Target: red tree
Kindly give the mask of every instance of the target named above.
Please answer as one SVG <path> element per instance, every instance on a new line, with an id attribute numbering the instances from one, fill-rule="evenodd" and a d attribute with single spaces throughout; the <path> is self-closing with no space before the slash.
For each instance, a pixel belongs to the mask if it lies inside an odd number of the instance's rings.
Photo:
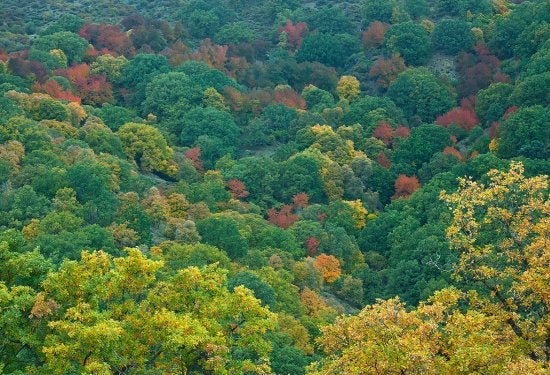
<path id="1" fill-rule="evenodd" d="M 443 154 L 453 155 L 454 156 L 461 161 L 465 159 L 464 158 L 462 154 L 455 148 L 450 146 L 448 146 L 443 150 Z"/>
<path id="2" fill-rule="evenodd" d="M 127 57 L 131 57 L 136 53 L 131 41 L 126 34 L 120 30 L 117 26 L 113 25 L 99 24 L 100 25 L 87 24 L 82 27 L 79 33 L 79 35 L 88 40 L 96 49 L 104 54 L 108 53 L 114 55 L 123 55 Z"/>
<path id="3" fill-rule="evenodd" d="M 375 21 L 370 23 L 368 29 L 362 33 L 362 38 L 363 44 L 365 48 L 376 48 L 380 46 L 384 40 L 384 36 L 389 26 L 388 24 L 379 21 Z"/>
<path id="4" fill-rule="evenodd" d="M 306 242 L 306 246 L 307 252 L 309 256 L 313 256 L 317 254 L 320 245 L 320 241 L 317 238 L 313 237 L 309 237 L 307 241 Z"/>
<path id="5" fill-rule="evenodd" d="M 410 135 L 410 130 L 409 128 L 402 125 L 396 128 L 394 132 L 394 137 L 404 138 L 408 138 Z"/>
<path id="6" fill-rule="evenodd" d="M 384 121 L 380 121 L 378 127 L 373 130 L 373 137 L 374 137 L 382 141 L 385 145 L 389 145 L 392 142 L 393 138 L 393 130 L 391 126 L 386 122 Z"/>
<path id="7" fill-rule="evenodd" d="M 454 108 L 445 114 L 440 116 L 436 120 L 436 124 L 440 125 L 444 127 L 448 127 L 449 125 L 454 124 L 459 126 L 466 131 L 470 130 L 478 124 L 479 124 L 479 120 L 474 110 L 462 108 Z"/>
<path id="8" fill-rule="evenodd" d="M 204 171 L 204 167 L 203 162 L 200 158 L 201 154 L 201 148 L 197 147 L 194 147 L 184 152 L 184 156 L 191 161 L 193 165 L 197 170 L 201 172 Z"/>
<path id="9" fill-rule="evenodd" d="M 395 182 L 395 194 L 391 197 L 392 199 L 403 198 L 408 198 L 415 191 L 421 186 L 418 178 L 414 175 L 410 177 L 402 174 L 400 174 L 397 178 Z"/>
<path id="10" fill-rule="evenodd" d="M 287 20 L 285 26 L 280 29 L 280 33 L 286 33 L 287 37 L 287 46 L 291 48 L 294 51 L 300 48 L 302 43 L 303 38 L 307 31 L 308 27 L 306 23 L 304 22 L 297 23 L 296 25 L 293 25 L 291 20 Z"/>
<path id="11" fill-rule="evenodd" d="M 385 153 L 381 152 L 380 152 L 377 157 L 377 161 L 379 165 L 387 169 L 391 168 L 392 162 L 391 164 L 391 160 L 387 157 Z"/>
<path id="12" fill-rule="evenodd" d="M 306 193 L 302 192 L 297 194 L 292 197 L 294 207 L 297 208 L 304 208 L 308 206 L 309 204 L 309 195 Z"/>
<path id="13" fill-rule="evenodd" d="M 404 61 L 401 57 L 397 55 L 393 55 L 390 59 L 379 58 L 376 62 L 372 67 L 369 72 L 369 77 L 376 79 L 376 84 L 379 88 L 383 89 L 387 89 L 392 81 L 396 79 L 398 75 L 406 69 Z"/>
<path id="14" fill-rule="evenodd" d="M 306 105 L 305 100 L 294 90 L 290 86 L 282 85 L 276 87 L 274 93 L 274 99 L 275 101 L 284 105 L 288 107 L 299 109 L 305 109 Z"/>
<path id="15" fill-rule="evenodd" d="M 288 228 L 298 220 L 298 216 L 292 213 L 292 206 L 288 205 L 283 205 L 280 210 L 274 208 L 268 209 L 268 221 L 272 224 L 284 229 Z"/>
<path id="16" fill-rule="evenodd" d="M 38 83 L 33 86 L 33 91 L 46 93 L 52 97 L 58 99 L 66 100 L 80 104 L 81 102 L 81 98 L 75 95 L 69 90 L 64 90 L 60 84 L 53 80 L 50 80 L 43 84 Z"/>
<path id="17" fill-rule="evenodd" d="M 235 179 L 230 179 L 227 183 L 230 193 L 235 199 L 239 199 L 247 197 L 249 194 L 244 183 L 242 181 Z"/>

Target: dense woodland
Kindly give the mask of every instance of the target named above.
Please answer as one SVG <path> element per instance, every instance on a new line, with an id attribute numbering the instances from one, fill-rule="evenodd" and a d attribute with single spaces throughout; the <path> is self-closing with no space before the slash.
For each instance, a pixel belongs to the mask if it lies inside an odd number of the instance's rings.
<path id="1" fill-rule="evenodd" d="M 3 0 L 0 15 L 0 374 L 548 374 L 550 368 L 550 209 L 548 178 L 550 171 L 550 1 L 462 0 L 352 0 L 348 1 L 248 0 L 125 0 L 33 1 Z"/>

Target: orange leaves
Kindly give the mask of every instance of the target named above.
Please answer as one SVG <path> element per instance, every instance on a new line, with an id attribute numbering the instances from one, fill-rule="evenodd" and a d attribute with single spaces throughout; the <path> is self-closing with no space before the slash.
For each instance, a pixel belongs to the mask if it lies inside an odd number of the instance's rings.
<path id="1" fill-rule="evenodd" d="M 462 161 L 464 160 L 464 157 L 456 148 L 448 146 L 443 150 L 443 154 L 453 155 L 454 156 L 458 159 Z"/>
<path id="2" fill-rule="evenodd" d="M 90 67 L 86 64 L 79 64 L 62 71 L 58 71 L 59 75 L 64 75 L 71 83 L 73 87 L 78 93 L 84 103 L 94 105 L 99 105 L 112 100 L 112 87 L 104 75 L 94 75 L 90 74 Z"/>
<path id="3" fill-rule="evenodd" d="M 299 109 L 305 109 L 306 105 L 305 100 L 294 90 L 290 86 L 284 85 L 280 85 L 275 88 L 274 95 L 274 101 L 282 104 L 288 107 Z"/>
<path id="4" fill-rule="evenodd" d="M 421 185 L 416 176 L 407 177 L 406 175 L 400 174 L 395 182 L 395 193 L 392 197 L 392 199 L 403 198 L 409 198 L 412 193 L 418 189 Z"/>
<path id="5" fill-rule="evenodd" d="M 69 90 L 64 90 L 60 84 L 53 80 L 49 80 L 43 84 L 36 83 L 32 89 L 37 92 L 42 92 L 47 94 L 54 98 L 59 99 L 65 100 L 76 103 L 81 104 L 81 98 L 74 94 Z"/>
<path id="6" fill-rule="evenodd" d="M 320 271 L 322 275 L 325 282 L 330 283 L 334 282 L 340 277 L 341 273 L 340 263 L 337 258 L 332 255 L 320 254 L 315 260 L 314 265 L 316 269 Z"/>

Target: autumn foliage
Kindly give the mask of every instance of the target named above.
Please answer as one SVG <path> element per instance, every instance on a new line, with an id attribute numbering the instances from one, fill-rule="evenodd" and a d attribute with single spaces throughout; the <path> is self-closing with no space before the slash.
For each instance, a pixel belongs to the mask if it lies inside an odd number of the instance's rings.
<path id="1" fill-rule="evenodd" d="M 404 61 L 399 55 L 394 55 L 388 59 L 383 58 L 379 58 L 372 67 L 369 72 L 370 77 L 376 80 L 376 85 L 380 88 L 384 90 L 388 88 L 392 81 L 396 79 L 398 75 L 406 69 Z"/>
<path id="2" fill-rule="evenodd" d="M 294 25 L 291 20 L 287 20 L 285 26 L 280 29 L 280 33 L 286 33 L 286 44 L 291 50 L 295 51 L 301 47 L 302 42 L 303 38 L 307 32 L 308 28 L 307 24 L 304 22 L 300 22 Z"/>
<path id="3" fill-rule="evenodd" d="M 227 183 L 227 185 L 229 189 L 229 191 L 233 198 L 237 199 L 246 198 L 249 194 L 244 183 L 242 181 L 235 179 L 230 179 Z"/>
<path id="4" fill-rule="evenodd" d="M 292 205 L 283 205 L 279 210 L 272 208 L 268 210 L 268 221 L 272 224 L 284 229 L 287 229 L 299 219 L 298 216 L 292 213 Z"/>
<path id="5" fill-rule="evenodd" d="M 384 36 L 389 26 L 388 24 L 378 21 L 373 21 L 369 26 L 367 30 L 363 32 L 362 36 L 363 46 L 366 48 L 376 48 L 380 46 L 384 40 Z"/>
<path id="6" fill-rule="evenodd" d="M 409 197 L 418 189 L 420 188 L 420 182 L 416 176 L 407 176 L 401 173 L 395 181 L 395 193 L 392 197 L 392 199 L 405 198 L 405 199 Z"/>
<path id="7" fill-rule="evenodd" d="M 325 282 L 330 283 L 334 282 L 339 278 L 341 274 L 340 263 L 338 259 L 332 255 L 327 255 L 323 253 L 318 256 L 315 260 L 314 266 L 320 271 L 322 275 Z"/>

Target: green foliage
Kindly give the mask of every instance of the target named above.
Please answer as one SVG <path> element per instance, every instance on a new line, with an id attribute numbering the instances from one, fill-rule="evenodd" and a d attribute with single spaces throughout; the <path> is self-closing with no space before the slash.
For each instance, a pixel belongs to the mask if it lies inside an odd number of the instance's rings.
<path id="1" fill-rule="evenodd" d="M 349 34 L 335 34 L 317 33 L 309 36 L 303 40 L 302 46 L 297 53 L 296 57 L 299 62 L 310 61 L 317 61 L 330 66 L 337 67 L 343 67 L 348 66 L 348 58 L 359 51 L 359 43 L 356 38 Z"/>
<path id="2" fill-rule="evenodd" d="M 62 50 L 66 56 L 69 63 L 80 63 L 89 45 L 87 41 L 73 32 L 67 31 L 61 31 L 52 34 L 40 36 L 33 44 L 32 49 L 48 53 L 53 50 L 58 49 Z"/>
<path id="3" fill-rule="evenodd" d="M 549 152 L 550 128 L 548 121 L 550 114 L 550 109 L 539 105 L 520 109 L 503 122 L 500 128 L 498 144 L 498 155 L 504 158 L 511 158 L 515 156 L 525 156 L 531 158 L 537 158 L 544 159 L 550 156 Z"/>
<path id="4" fill-rule="evenodd" d="M 388 91 L 388 95 L 398 107 L 402 109 L 405 114 L 413 123 L 424 122 L 432 122 L 437 116 L 446 112 L 454 106 L 454 100 L 447 87 L 427 70 L 423 68 L 411 68 L 400 74 L 397 79 L 390 84 Z"/>
<path id="5" fill-rule="evenodd" d="M 462 20 L 446 19 L 448 20 L 443 20 L 437 24 L 431 36 L 432 41 L 435 49 L 442 51 L 448 54 L 456 54 L 461 51 L 467 51 L 473 47 L 474 39 L 468 23 Z"/>
<path id="6" fill-rule="evenodd" d="M 410 21 L 393 25 L 386 31 L 384 38 L 384 45 L 393 53 L 399 53 L 407 65 L 421 65 L 427 62 L 430 56 L 432 46 L 428 32 L 419 24 Z"/>
<path id="7" fill-rule="evenodd" d="M 248 251 L 248 245 L 246 241 L 241 235 L 236 221 L 232 218 L 221 216 L 214 216 L 197 222 L 197 228 L 204 242 L 212 245 L 224 250 L 231 259 L 236 259 L 244 257 Z"/>

